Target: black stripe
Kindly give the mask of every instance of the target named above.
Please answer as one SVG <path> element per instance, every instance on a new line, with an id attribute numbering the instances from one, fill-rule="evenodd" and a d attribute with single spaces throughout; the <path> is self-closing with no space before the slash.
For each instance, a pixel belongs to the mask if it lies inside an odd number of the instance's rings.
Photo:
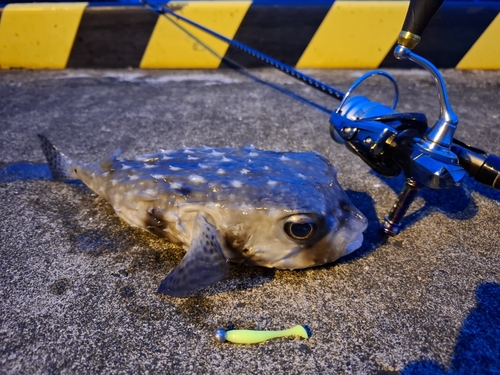
<path id="1" fill-rule="evenodd" d="M 155 26 L 158 16 L 154 13 L 141 7 L 124 7 L 115 6 L 111 7 L 89 7 L 85 9 L 79 27 L 67 66 L 69 68 L 117 68 L 138 67 L 142 58 Z"/>
<path id="2" fill-rule="evenodd" d="M 276 59 L 288 65 L 295 66 L 332 5 L 306 6 L 267 6 L 258 4 L 250 6 L 236 34 L 234 39 Z M 246 67 L 255 67 L 266 66 L 265 64 L 244 53 L 230 46 L 225 57 L 237 62 Z"/>
<path id="3" fill-rule="evenodd" d="M 447 3 L 445 2 L 430 22 L 423 34 L 420 43 L 415 47 L 414 52 L 429 60 L 439 68 L 454 68 L 461 60 L 490 24 L 495 18 L 500 10 L 500 4 L 494 4 L 494 6 L 489 2 L 487 6 L 477 5 L 473 5 L 469 3 Z M 379 66 L 383 68 L 404 68 L 415 67 L 416 65 L 410 62 L 402 62 L 395 59 L 393 55 L 394 46 Z"/>

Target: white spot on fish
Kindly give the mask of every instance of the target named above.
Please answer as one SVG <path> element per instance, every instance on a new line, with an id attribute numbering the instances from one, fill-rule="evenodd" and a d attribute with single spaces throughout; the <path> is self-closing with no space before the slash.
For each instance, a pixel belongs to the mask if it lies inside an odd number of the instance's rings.
<path id="1" fill-rule="evenodd" d="M 245 175 L 249 173 L 250 171 L 244 168 L 239 172 L 244 175 Z"/>
<path id="2" fill-rule="evenodd" d="M 226 172 L 222 169 L 218 169 L 216 173 L 216 174 L 221 175 L 226 174 Z"/>
<path id="3" fill-rule="evenodd" d="M 199 162 L 198 167 L 202 169 L 206 169 L 210 168 L 210 166 L 206 164 L 202 164 L 200 163 Z"/>
<path id="4" fill-rule="evenodd" d="M 110 180 L 111 185 L 114 186 L 119 182 L 115 179 L 111 179 L 113 180 Z"/>
<path id="5" fill-rule="evenodd" d="M 264 168 L 263 169 L 267 171 L 268 169 L 269 171 L 269 167 L 268 166 L 264 166 Z"/>
<path id="6" fill-rule="evenodd" d="M 139 176 L 133 175 L 128 178 L 132 181 L 135 180 L 137 180 L 139 179 Z"/>
<path id="7" fill-rule="evenodd" d="M 160 180 L 168 177 L 167 175 L 155 174 L 151 174 L 151 177 L 155 179 Z"/>
<path id="8" fill-rule="evenodd" d="M 290 161 L 291 159 L 283 155 L 282 155 L 280 159 L 283 161 Z"/>
<path id="9" fill-rule="evenodd" d="M 189 155 L 187 159 L 190 160 L 198 160 L 199 158 L 198 157 L 194 157 Z"/>
<path id="10" fill-rule="evenodd" d="M 229 162 L 234 161 L 232 159 L 226 158 L 224 155 L 223 158 L 220 160 L 223 162 Z"/>
<path id="11" fill-rule="evenodd" d="M 144 168 L 149 169 L 149 168 L 153 168 L 156 166 L 153 164 L 146 164 L 148 163 L 144 164 Z"/>
<path id="12" fill-rule="evenodd" d="M 244 204 L 240 206 L 240 210 L 244 212 L 241 212 L 244 214 L 248 214 L 248 210 L 249 212 L 252 208 L 251 206 Z"/>
<path id="13" fill-rule="evenodd" d="M 258 153 L 254 152 L 250 152 L 249 155 L 251 157 L 257 157 L 258 155 Z"/>
<path id="14" fill-rule="evenodd" d="M 232 182 L 231 180 L 231 185 L 236 188 L 240 188 L 244 185 L 243 184 L 241 181 L 237 180 L 233 180 Z"/>
<path id="15" fill-rule="evenodd" d="M 162 160 L 169 160 L 173 159 L 173 158 L 166 155 L 165 154 L 162 158 Z"/>
<path id="16" fill-rule="evenodd" d="M 277 213 L 278 212 L 276 208 L 272 207 L 271 206 L 268 210 L 268 214 L 270 217 L 274 217 Z"/>
<path id="17" fill-rule="evenodd" d="M 271 180 L 270 179 L 267 183 L 268 185 L 275 186 L 277 183 L 277 181 Z"/>
<path id="18" fill-rule="evenodd" d="M 105 177 L 109 175 L 109 171 L 108 173 L 107 171 L 103 173 L 102 176 Z"/>
<path id="19" fill-rule="evenodd" d="M 149 196 L 157 197 L 157 192 L 155 190 L 151 189 L 146 189 L 144 192 L 144 194 L 151 195 Z"/>
<path id="20" fill-rule="evenodd" d="M 179 167 L 169 166 L 169 168 L 173 171 L 179 171 L 183 169 Z"/>
<path id="21" fill-rule="evenodd" d="M 194 151 L 188 148 L 187 147 L 184 151 L 185 154 L 193 154 L 194 152 Z"/>
<path id="22" fill-rule="evenodd" d="M 125 165 L 125 164 L 121 166 L 121 169 L 126 170 L 132 168 L 130 165 Z"/>
<path id="23" fill-rule="evenodd" d="M 211 151 L 210 155 L 215 156 L 221 156 L 225 155 L 224 153 L 216 151 L 217 150 L 212 150 L 212 153 Z"/>
<path id="24" fill-rule="evenodd" d="M 182 188 L 182 184 L 178 182 L 170 182 L 170 187 L 173 189 L 180 189 Z"/>
<path id="25" fill-rule="evenodd" d="M 298 173 L 298 177 L 304 179 L 306 179 L 306 176 L 302 175 L 304 174 Z"/>
<path id="26" fill-rule="evenodd" d="M 205 181 L 207 180 L 203 177 L 199 175 L 190 175 L 189 178 L 190 181 L 196 184 L 207 182 Z"/>

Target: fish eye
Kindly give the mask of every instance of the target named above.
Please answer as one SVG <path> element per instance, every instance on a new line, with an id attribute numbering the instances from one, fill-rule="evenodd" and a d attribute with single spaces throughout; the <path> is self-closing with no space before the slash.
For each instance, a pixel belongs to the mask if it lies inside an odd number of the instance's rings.
<path id="1" fill-rule="evenodd" d="M 312 218 L 305 215 L 298 215 L 291 217 L 285 222 L 284 229 L 286 234 L 291 238 L 295 240 L 304 240 L 308 239 L 313 236 L 316 231 L 316 225 Z"/>

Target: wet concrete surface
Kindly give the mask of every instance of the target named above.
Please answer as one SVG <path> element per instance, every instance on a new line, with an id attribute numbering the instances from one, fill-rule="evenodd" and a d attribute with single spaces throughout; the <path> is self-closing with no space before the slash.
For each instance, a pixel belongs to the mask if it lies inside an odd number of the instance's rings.
<path id="1" fill-rule="evenodd" d="M 329 138 L 328 116 L 291 98 L 230 71 L 4 71 L 0 72 L 0 311 L 0 374 L 165 374 L 174 373 L 317 374 L 500 374 L 500 193 L 467 178 L 460 188 L 438 191 L 425 189 L 413 205 L 398 237 L 386 238 L 378 231 L 378 222 L 387 214 L 403 185 L 402 176 L 390 179 L 377 176 L 362 161 Z M 299 271 L 279 271 L 256 267 L 233 266 L 227 279 L 186 299 L 157 296 L 157 284 L 182 258 L 184 251 L 121 221 L 105 201 L 91 193 L 84 185 L 52 182 L 35 134 L 45 133 L 58 147 L 78 161 L 100 161 L 119 147 L 127 146 L 126 156 L 185 146 L 243 147 L 253 143 L 257 148 L 320 152 L 339 168 L 339 181 L 353 201 L 370 220 L 362 248 L 347 258 L 327 266 Z M 461 120 L 456 137 L 500 156 L 500 72 L 473 72 L 445 71 L 451 103 Z M 281 329 L 305 323 L 314 331 L 310 340 L 283 338 L 251 346 L 215 343 L 213 331 L 231 321 L 240 329 L 255 329 L 258 316 L 269 319 L 268 329 Z M 432 123 L 439 112 L 432 81 L 423 71 L 392 71 L 401 86 L 400 111 L 424 111 Z M 272 70 L 258 70 L 255 74 L 305 95 L 330 109 L 339 103 Z M 314 76 L 345 92 L 362 71 L 311 71 Z M 360 89 L 371 98 L 391 103 L 391 84 L 375 78 Z"/>

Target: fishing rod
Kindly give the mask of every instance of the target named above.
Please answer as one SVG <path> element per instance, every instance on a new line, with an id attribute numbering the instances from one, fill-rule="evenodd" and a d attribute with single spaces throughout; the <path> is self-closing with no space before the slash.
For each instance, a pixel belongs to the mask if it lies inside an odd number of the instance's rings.
<path id="1" fill-rule="evenodd" d="M 395 236 L 401 231 L 401 222 L 419 191 L 424 188 L 441 189 L 457 187 L 468 174 L 481 183 L 500 190 L 500 157 L 493 155 L 454 138 L 459 119 L 453 111 L 449 102 L 445 82 L 438 69 L 429 61 L 414 53 L 413 49 L 419 43 L 422 34 L 428 23 L 443 3 L 443 0 L 410 0 L 408 11 L 393 54 L 397 59 L 411 61 L 425 69 L 431 76 L 437 88 L 437 98 L 439 102 L 440 116 L 430 128 L 424 113 L 404 113 L 396 111 L 399 93 L 397 82 L 389 73 L 379 70 L 370 71 L 357 79 L 345 94 L 258 51 L 239 42 L 224 36 L 177 13 L 167 6 L 158 6 L 150 3 L 146 0 L 140 0 L 144 6 L 158 14 L 184 22 L 209 34 L 322 92 L 340 101 L 339 107 L 330 114 L 330 135 L 335 142 L 342 144 L 358 156 L 377 173 L 387 177 L 394 177 L 403 173 L 405 177 L 405 185 L 388 215 L 381 224 L 382 229 L 387 235 Z M 373 76 L 383 76 L 394 84 L 395 93 L 392 107 L 371 100 L 364 96 L 353 95 L 354 90 L 362 83 Z"/>
<path id="2" fill-rule="evenodd" d="M 157 5 L 153 4 L 146 0 L 140 0 L 144 7 L 160 15 L 169 15 L 205 32 L 210 35 L 227 43 L 233 47 L 283 72 L 288 75 L 297 79 L 338 100 L 342 100 L 344 94 L 340 91 L 297 70 L 289 66 L 246 45 L 235 40 L 231 39 L 181 15 L 166 6 Z"/>

